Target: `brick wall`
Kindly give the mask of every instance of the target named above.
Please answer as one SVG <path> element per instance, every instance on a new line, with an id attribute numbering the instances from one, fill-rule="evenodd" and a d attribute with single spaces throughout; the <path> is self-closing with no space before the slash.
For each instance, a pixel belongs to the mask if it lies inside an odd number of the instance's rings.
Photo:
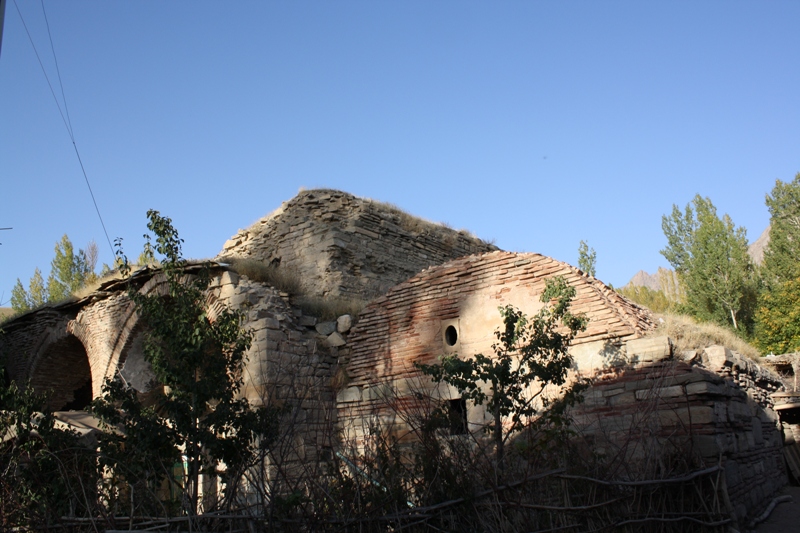
<path id="1" fill-rule="evenodd" d="M 513 304 L 531 316 L 543 306 L 539 299 L 548 277 L 562 276 L 577 289 L 572 311 L 589 316 L 588 329 L 576 338 L 572 351 L 575 355 L 577 372 L 591 375 L 595 368 L 614 365 L 623 352 L 625 340 L 638 337 L 655 326 L 650 312 L 621 297 L 602 283 L 569 265 L 541 255 L 494 252 L 462 258 L 424 271 L 394 288 L 365 309 L 348 340 L 349 356 L 340 359 L 349 380 L 336 396 L 340 423 L 347 438 L 358 441 L 373 420 L 381 419 L 402 425 L 386 401 L 389 396 L 409 409 L 415 408 L 415 392 L 419 389 L 429 392 L 430 382 L 415 370 L 414 363 L 433 364 L 441 354 L 455 352 L 463 356 L 492 353 L 491 345 L 495 342 L 494 331 L 502 324 L 498 306 Z M 468 417 L 471 424 L 482 425 L 486 417 L 480 408 L 471 408 Z M 450 347 L 444 334 L 451 325 L 457 331 L 457 341 Z M 455 392 L 438 390 L 436 394 L 447 396 Z"/>
<path id="2" fill-rule="evenodd" d="M 498 248 L 463 231 L 458 231 L 411 216 L 391 206 L 333 190 L 311 190 L 302 192 L 274 212 L 245 230 L 241 230 L 226 242 L 217 259 L 223 261 L 228 257 L 248 257 L 290 269 L 299 274 L 310 292 L 322 295 L 355 296 L 371 299 L 427 267 L 470 254 L 490 251 Z"/>

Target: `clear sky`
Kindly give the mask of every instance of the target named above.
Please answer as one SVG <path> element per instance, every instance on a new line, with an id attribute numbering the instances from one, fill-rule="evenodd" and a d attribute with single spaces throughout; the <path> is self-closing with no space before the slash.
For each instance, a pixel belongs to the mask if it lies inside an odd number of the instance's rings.
<path id="1" fill-rule="evenodd" d="M 246 1 L 101 2 L 44 0 L 75 140 L 111 239 L 122 237 L 129 257 L 140 252 L 148 208 L 172 217 L 184 240 L 186 257 L 214 257 L 226 239 L 295 195 L 300 187 L 328 187 L 393 203 L 415 215 L 467 229 L 509 251 L 535 251 L 575 264 L 580 239 L 597 250 L 597 277 L 619 287 L 641 268 L 650 272 L 668 264 L 658 252 L 665 244 L 660 219 L 675 203 L 683 207 L 697 193 L 709 197 L 755 240 L 769 223 L 764 198 L 778 179 L 790 181 L 800 168 L 800 2 L 658 2 Z M 0 293 L 5 303 L 17 277 L 26 283 L 38 265 L 47 276 L 55 242 L 66 232 L 78 248 L 96 239 L 102 263 L 113 260 L 69 136 L 16 8 L 20 9 L 59 101 L 61 91 L 40 0 L 8 0 L 0 63 L 0 226 L 14 229 L 0 232 Z"/>

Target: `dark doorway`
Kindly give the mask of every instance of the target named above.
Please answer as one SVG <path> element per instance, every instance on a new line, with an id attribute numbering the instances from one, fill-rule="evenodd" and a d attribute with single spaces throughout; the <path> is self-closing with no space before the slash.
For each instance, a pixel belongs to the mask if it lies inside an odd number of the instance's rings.
<path id="1" fill-rule="evenodd" d="M 31 376 L 31 384 L 38 393 L 46 394 L 48 398 L 47 406 L 54 411 L 65 410 L 79 410 L 88 406 L 92 399 L 92 378 L 87 353 L 82 343 L 75 337 L 71 335 L 50 345 L 41 356 Z"/>

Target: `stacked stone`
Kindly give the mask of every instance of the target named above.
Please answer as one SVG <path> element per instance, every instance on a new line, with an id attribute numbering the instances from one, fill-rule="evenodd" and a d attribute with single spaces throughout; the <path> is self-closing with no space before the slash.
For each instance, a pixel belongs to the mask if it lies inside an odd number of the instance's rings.
<path id="1" fill-rule="evenodd" d="M 720 464 L 724 467 L 728 494 L 738 520 L 742 520 L 763 509 L 771 497 L 788 481 L 782 453 L 783 442 L 777 415 L 769 406 L 757 401 L 765 395 L 757 390 L 759 383 L 772 382 L 755 363 L 739 365 L 749 369 L 748 375 L 761 378 L 747 380 L 727 378 L 685 361 L 673 359 L 662 348 L 660 357 L 653 338 L 627 342 L 628 355 L 634 363 L 624 370 L 597 383 L 585 394 L 585 402 L 574 410 L 575 427 L 593 444 L 595 451 L 623 461 L 629 471 L 651 476 L 647 465 L 662 464 L 671 457 L 694 463 L 695 468 Z M 711 347 L 706 361 L 717 362 L 723 353 L 729 361 L 734 360 L 719 347 Z M 637 353 L 636 343 L 650 342 L 650 354 Z M 748 383 L 747 390 L 740 386 L 739 382 Z"/>
<path id="2" fill-rule="evenodd" d="M 721 346 L 711 346 L 705 348 L 699 356 L 702 366 L 730 380 L 740 386 L 748 395 L 752 399 L 765 408 L 773 409 L 774 403 L 771 394 L 784 389 L 784 385 L 779 375 L 767 367 L 757 364 L 754 360 Z"/>
<path id="3" fill-rule="evenodd" d="M 292 468 L 326 459 L 325 452 L 333 448 L 335 420 L 334 394 L 331 384 L 338 367 L 338 358 L 347 353 L 347 337 L 354 320 L 350 315 L 344 315 L 333 321 L 321 321 L 291 305 L 289 295 L 262 283 L 252 281 L 231 271 L 226 271 L 213 280 L 209 288 L 209 300 L 214 302 L 211 308 L 211 315 L 225 307 L 244 311 L 246 320 L 242 327 L 252 332 L 253 339 L 243 377 L 244 381 L 243 395 L 254 405 L 267 405 L 278 406 L 284 409 L 281 425 L 282 438 L 290 440 L 290 445 L 282 447 L 285 454 L 281 459 L 281 467 Z"/>
<path id="4" fill-rule="evenodd" d="M 496 247 L 462 231 L 457 231 L 413 217 L 393 207 L 332 190 L 312 190 L 303 192 L 248 229 L 240 231 L 224 244 L 219 260 L 235 257 L 256 259 L 270 265 L 291 269 L 301 277 L 309 292 L 322 295 L 358 297 L 369 299 L 380 294 L 425 268 L 467 255 L 495 250 Z"/>

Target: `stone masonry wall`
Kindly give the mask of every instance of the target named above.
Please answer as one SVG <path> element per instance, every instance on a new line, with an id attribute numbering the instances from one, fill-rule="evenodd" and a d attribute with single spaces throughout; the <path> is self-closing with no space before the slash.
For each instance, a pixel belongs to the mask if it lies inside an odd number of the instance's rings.
<path id="1" fill-rule="evenodd" d="M 328 339 L 331 333 L 322 328 L 323 335 L 317 329 L 317 318 L 303 315 L 300 310 L 290 305 L 288 296 L 265 284 L 252 281 L 231 271 L 226 271 L 212 281 L 209 291 L 211 306 L 211 317 L 225 306 L 245 312 L 243 328 L 252 332 L 253 338 L 243 375 L 244 385 L 242 393 L 254 406 L 271 405 L 282 409 L 279 435 L 274 458 L 279 459 L 283 468 L 313 464 L 321 459 L 320 454 L 332 448 L 333 428 L 335 417 L 331 384 L 336 362 L 336 348 Z M 269 476 L 274 479 L 277 474 L 273 471 Z"/>
<path id="2" fill-rule="evenodd" d="M 225 243 L 217 259 L 222 261 L 230 257 L 254 258 L 268 264 L 290 269 L 299 275 L 309 292 L 320 295 L 357 297 L 371 299 L 427 267 L 470 254 L 492 251 L 498 248 L 463 231 L 457 231 L 413 217 L 389 205 L 360 198 L 343 192 L 330 190 L 304 191 L 246 230 L 241 230 Z"/>
<path id="3" fill-rule="evenodd" d="M 769 392 L 780 388 L 779 379 L 753 362 L 720 346 L 713 346 L 698 354 L 684 354 L 691 362 L 673 358 L 667 354 L 599 376 L 592 388 L 585 393 L 585 401 L 573 411 L 575 427 L 587 440 L 593 450 L 618 469 L 615 475 L 625 478 L 655 477 L 691 468 L 721 464 L 724 468 L 728 495 L 736 518 L 741 521 L 764 508 L 770 499 L 787 481 L 782 449 L 783 441 L 777 415 L 772 409 Z M 726 376 L 722 369 L 737 366 L 742 371 Z M 635 355 L 636 346 L 629 346 L 630 355 Z"/>

